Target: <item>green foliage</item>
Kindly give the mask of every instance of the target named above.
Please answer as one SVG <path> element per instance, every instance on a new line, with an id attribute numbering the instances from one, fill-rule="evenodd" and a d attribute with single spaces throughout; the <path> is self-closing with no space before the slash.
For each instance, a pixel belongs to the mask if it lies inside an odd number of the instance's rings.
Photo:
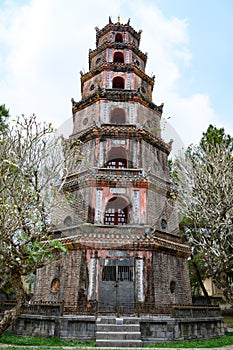
<path id="1" fill-rule="evenodd" d="M 37 346 L 37 349 L 44 348 L 54 347 L 57 349 L 61 349 L 65 347 L 73 347 L 74 349 L 78 349 L 88 347 L 95 347 L 95 342 L 87 342 L 83 343 L 78 341 L 72 340 L 62 340 L 56 337 L 49 338 L 35 337 L 19 337 L 11 334 L 5 333 L 1 338 L 1 342 L 4 344 L 10 344 L 10 349 L 19 349 L 17 345 L 22 349 L 28 349 L 28 346 Z M 226 346 L 233 345 L 233 333 L 227 333 L 224 337 L 217 338 L 206 340 L 188 340 L 172 342 L 168 342 L 152 344 L 147 344 L 142 347 L 147 348 L 214 348 Z M 4 349 L 2 346 L 1 349 Z M 5 349 L 8 349 L 6 346 Z"/>
<path id="2" fill-rule="evenodd" d="M 4 264 L 1 268 L 0 273 L 1 276 L 11 275 L 16 269 L 22 276 L 35 271 L 35 269 L 54 258 L 54 252 L 59 250 L 64 251 L 65 248 L 57 241 L 49 240 L 51 229 L 51 214 L 56 204 L 57 186 L 57 180 L 62 174 L 63 167 L 61 147 L 59 148 L 60 139 L 54 137 L 50 125 L 41 124 L 37 123 L 35 116 L 28 118 L 22 116 L 14 122 L 5 134 L 3 132 L 0 147 L 0 154 L 2 161 L 0 168 L 0 202 L 1 206 L 0 219 L 1 223 L 0 238 L 1 242 L 0 251 L 0 257 Z"/>
<path id="3" fill-rule="evenodd" d="M 232 328 L 233 328 L 233 316 L 224 316 L 224 322 L 225 326 Z"/>
<path id="4" fill-rule="evenodd" d="M 185 340 L 176 342 L 172 342 L 158 343 L 151 345 L 147 345 L 144 347 L 161 348 L 177 348 L 175 349 L 182 348 L 193 348 L 191 349 L 198 348 L 216 348 L 231 345 L 233 345 L 233 333 L 229 333 L 222 337 L 206 340 Z"/>
<path id="5" fill-rule="evenodd" d="M 91 346 L 95 346 L 94 342 L 85 342 L 85 343 L 75 340 L 63 340 L 57 337 L 43 338 L 45 337 L 22 336 L 18 336 L 8 333 L 3 334 L 1 338 L 1 343 L 8 344 L 23 346 L 45 346 L 43 347 L 50 346 L 71 346 L 78 347 Z"/>
<path id="6" fill-rule="evenodd" d="M 39 123 L 35 115 L 29 117 L 21 116 L 9 121 L 9 112 L 3 104 L 0 108 L 0 207 L 0 292 L 10 292 L 13 288 L 16 300 L 16 306 L 4 314 L 0 322 L 0 336 L 11 325 L 27 306 L 28 302 L 28 292 L 26 286 L 32 284 L 31 278 L 37 269 L 42 267 L 51 262 L 61 258 L 62 254 L 66 253 L 66 249 L 59 240 L 53 240 L 51 235 L 57 223 L 53 219 L 58 216 L 56 210 L 61 210 L 62 206 L 71 204 L 72 199 L 66 197 L 62 190 L 64 182 L 68 174 L 73 172 L 82 155 L 80 150 L 81 142 L 66 140 L 61 136 L 55 134 L 51 124 Z"/>
<path id="7" fill-rule="evenodd" d="M 9 114 L 9 110 L 6 109 L 4 104 L 2 105 L 0 105 L 0 134 L 4 132 L 6 130 L 8 123 Z"/>
<path id="8" fill-rule="evenodd" d="M 63 184 L 71 168 L 75 168 L 80 156 L 79 144 L 64 141 L 62 137 L 55 134 L 51 125 L 38 122 L 35 115 L 28 117 L 23 115 L 15 120 L 8 121 L 8 111 L 3 104 L 0 109 L 0 201 L 0 292 L 9 292 L 14 290 L 16 305 L 14 309 L 7 311 L 12 315 L 9 317 L 6 313 L 0 321 L 0 336 L 14 321 L 25 308 L 28 302 L 28 297 L 25 282 L 39 268 L 51 262 L 61 258 L 61 254 L 66 253 L 66 249 L 60 241 L 51 239 L 51 234 L 54 229 L 55 223 L 53 219 L 55 212 L 61 204 L 69 203 L 62 192 Z"/>
<path id="9" fill-rule="evenodd" d="M 228 134 L 226 134 L 224 128 L 217 129 L 217 128 L 212 125 L 209 125 L 206 132 L 203 133 L 202 138 L 200 142 L 200 146 L 205 149 L 208 145 L 216 146 L 219 145 L 224 144 L 227 146 L 225 147 L 229 147 L 232 152 L 233 148 L 233 138 Z"/>

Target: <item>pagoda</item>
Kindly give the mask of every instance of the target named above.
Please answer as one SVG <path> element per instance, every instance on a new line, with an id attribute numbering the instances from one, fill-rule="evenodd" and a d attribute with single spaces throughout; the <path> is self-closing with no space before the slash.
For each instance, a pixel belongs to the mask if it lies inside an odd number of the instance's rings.
<path id="1" fill-rule="evenodd" d="M 62 303 L 63 315 L 72 315 L 72 322 L 76 322 L 75 331 L 61 323 L 56 333 L 63 337 L 85 339 L 95 338 L 96 326 L 96 318 L 90 318 L 98 315 L 99 320 L 106 315 L 110 318 L 137 317 L 141 325 L 142 339 L 159 339 L 156 329 L 160 331 L 160 338 L 174 340 L 183 337 L 175 331 L 176 319 L 171 317 L 171 309 L 183 305 L 191 309 L 192 301 L 188 267 L 188 259 L 190 255 L 190 248 L 181 242 L 176 205 L 177 194 L 169 178 L 168 157 L 171 150 L 171 143 L 166 143 L 161 137 L 161 118 L 164 104 L 156 105 L 152 100 L 155 77 L 146 74 L 147 54 L 139 50 L 141 31 L 134 31 L 129 21 L 125 24 L 120 23 L 120 18 L 115 24 L 109 17 L 109 23 L 102 29 L 96 28 L 96 48 L 89 51 L 89 69 L 87 73 L 81 72 L 81 99 L 78 103 L 72 99 L 73 123 L 73 131 L 69 138 L 70 142 L 81 142 L 82 156 L 78 165 L 71 167 L 63 186 L 64 193 L 69 194 L 71 201 L 55 213 L 59 221 L 53 236 L 60 240 L 70 251 L 59 260 L 38 270 L 34 296 L 34 302 L 43 301 L 54 305 Z M 77 326 L 80 315 L 87 317 L 81 336 Z M 146 315 L 158 320 L 152 324 L 145 321 Z M 162 315 L 167 318 L 157 319 Z"/>

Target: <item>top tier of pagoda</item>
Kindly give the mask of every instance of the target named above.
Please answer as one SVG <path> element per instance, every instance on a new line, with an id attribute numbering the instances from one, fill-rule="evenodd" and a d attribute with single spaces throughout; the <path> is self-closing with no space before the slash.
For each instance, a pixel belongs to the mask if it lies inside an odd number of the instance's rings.
<path id="1" fill-rule="evenodd" d="M 129 25 L 129 20 L 127 24 L 121 24 L 118 18 L 118 22 L 114 24 L 110 19 L 108 24 L 102 29 L 96 28 L 96 50 L 89 50 L 89 71 L 86 73 L 81 72 L 81 85 L 82 99 L 85 99 L 102 89 L 114 89 L 133 90 L 141 94 L 142 98 L 150 102 L 152 101 L 152 94 L 154 83 L 154 76 L 151 77 L 145 74 L 145 69 L 148 55 L 139 50 L 141 31 L 137 32 Z"/>
<path id="2" fill-rule="evenodd" d="M 72 99 L 74 125 L 73 134 L 78 134 L 81 130 L 85 130 L 94 125 L 96 125 L 112 123 L 111 112 L 111 108 L 116 108 L 115 103 L 121 104 L 126 113 L 124 124 L 129 124 L 140 125 L 146 128 L 152 134 L 160 138 L 160 120 L 163 108 L 163 104 L 158 106 L 152 102 L 152 95 L 154 84 L 154 76 L 150 77 L 145 72 L 147 57 L 139 48 L 141 33 L 141 29 L 137 32 L 130 26 L 129 21 L 125 24 L 120 23 L 120 19 L 114 24 L 109 17 L 109 23 L 102 29 L 96 28 L 96 48 L 93 50 L 89 50 L 89 71 L 86 73 L 81 72 L 81 92 L 82 96 L 81 101 L 76 102 Z M 130 112 L 126 111 L 130 106 Z"/>

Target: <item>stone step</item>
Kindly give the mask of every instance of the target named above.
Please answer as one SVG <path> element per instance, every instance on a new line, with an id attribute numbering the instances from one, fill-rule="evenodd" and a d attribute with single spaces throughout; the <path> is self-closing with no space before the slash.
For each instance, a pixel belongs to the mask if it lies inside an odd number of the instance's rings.
<path id="1" fill-rule="evenodd" d="M 97 341 L 96 342 L 96 347 L 110 347 L 114 348 L 123 347 L 141 347 L 142 345 L 142 341 L 140 340 L 104 340 L 99 340 Z"/>
<path id="2" fill-rule="evenodd" d="M 136 317 L 131 317 L 121 318 L 102 316 L 104 317 L 98 317 L 96 323 L 99 324 L 133 324 L 139 324 L 139 319 Z"/>
<path id="3" fill-rule="evenodd" d="M 141 338 L 141 332 L 121 332 L 117 331 L 119 332 L 96 332 L 96 341 L 101 340 L 115 340 L 140 340 Z"/>
<path id="4" fill-rule="evenodd" d="M 96 321 L 96 347 L 110 347 L 114 348 L 121 347 L 139 347 L 142 345 L 141 336 L 140 326 L 138 318 L 128 317 L 98 317 Z"/>
<path id="5" fill-rule="evenodd" d="M 96 330 L 102 332 L 140 332 L 140 325 L 138 324 L 126 324 L 122 325 L 110 324 L 97 324 L 96 326 Z"/>

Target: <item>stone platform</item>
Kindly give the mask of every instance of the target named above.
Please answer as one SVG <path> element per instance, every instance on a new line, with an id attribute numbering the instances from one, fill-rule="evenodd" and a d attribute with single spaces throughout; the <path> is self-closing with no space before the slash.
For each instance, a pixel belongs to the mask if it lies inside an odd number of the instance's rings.
<path id="1" fill-rule="evenodd" d="M 126 333 L 134 332 L 135 338 L 137 341 L 134 346 L 140 347 L 140 344 L 189 339 L 206 339 L 222 337 L 225 333 L 225 330 L 222 317 L 182 317 L 160 316 L 123 317 L 109 316 L 104 316 L 66 315 L 62 316 L 32 315 L 26 314 L 20 316 L 10 331 L 17 335 L 26 335 L 50 337 L 57 336 L 63 339 L 74 339 L 82 341 L 91 341 L 95 340 L 100 341 L 104 339 L 110 340 L 113 339 L 124 340 L 129 340 L 132 334 L 125 336 Z M 108 336 L 102 335 L 108 331 Z M 102 346 L 105 341 L 98 344 Z M 127 346 L 127 341 L 123 342 Z M 120 327 L 114 327 L 115 324 Z M 121 321 L 119 324 L 119 318 Z"/>

